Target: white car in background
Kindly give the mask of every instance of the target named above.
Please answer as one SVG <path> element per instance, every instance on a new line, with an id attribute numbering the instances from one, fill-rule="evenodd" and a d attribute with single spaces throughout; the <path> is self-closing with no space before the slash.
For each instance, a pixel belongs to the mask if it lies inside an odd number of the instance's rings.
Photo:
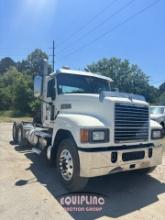
<path id="1" fill-rule="evenodd" d="M 164 129 L 164 133 L 165 131 L 165 106 L 151 106 L 150 109 L 150 113 L 151 119 L 156 121 L 161 124 Z"/>

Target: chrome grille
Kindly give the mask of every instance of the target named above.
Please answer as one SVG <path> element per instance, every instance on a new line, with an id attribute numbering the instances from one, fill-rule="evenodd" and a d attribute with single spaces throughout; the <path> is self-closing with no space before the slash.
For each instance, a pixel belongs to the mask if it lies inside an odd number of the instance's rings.
<path id="1" fill-rule="evenodd" d="M 140 141 L 144 141 L 148 140 L 149 130 L 149 108 L 146 106 L 142 106 L 128 105 L 116 103 L 115 106 L 115 141 L 116 143 L 125 142 L 125 143 L 129 142 Z"/>

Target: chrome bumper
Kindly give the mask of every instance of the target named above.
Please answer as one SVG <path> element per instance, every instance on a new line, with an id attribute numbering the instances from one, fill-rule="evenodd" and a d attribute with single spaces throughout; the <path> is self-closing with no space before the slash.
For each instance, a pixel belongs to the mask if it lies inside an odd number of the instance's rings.
<path id="1" fill-rule="evenodd" d="M 117 161 L 114 163 L 111 162 L 111 157 L 113 150 L 90 152 L 88 152 L 81 150 L 78 151 L 80 162 L 80 176 L 83 177 L 92 177 L 111 174 L 112 173 L 128 171 L 133 170 L 140 169 L 157 166 L 157 165 L 161 164 L 162 160 L 163 148 L 162 144 L 157 143 L 153 144 L 151 144 L 151 147 L 137 148 L 128 149 L 122 150 L 123 149 L 117 150 L 114 151 L 117 152 Z M 122 154 L 128 152 L 137 152 L 140 151 L 144 151 L 145 153 L 144 158 L 135 160 L 123 161 Z M 148 150 L 151 149 L 152 147 L 152 157 L 149 158 L 148 154 Z"/>

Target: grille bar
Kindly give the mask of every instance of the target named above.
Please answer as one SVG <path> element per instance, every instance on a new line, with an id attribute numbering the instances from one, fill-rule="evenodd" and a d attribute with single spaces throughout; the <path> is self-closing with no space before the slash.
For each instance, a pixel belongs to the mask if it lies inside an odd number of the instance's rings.
<path id="1" fill-rule="evenodd" d="M 122 104 L 116 103 L 115 106 L 115 142 L 118 143 L 124 142 L 124 143 L 128 142 L 139 141 L 144 141 L 148 140 L 149 130 L 149 111 L 148 106 L 135 106 Z"/>

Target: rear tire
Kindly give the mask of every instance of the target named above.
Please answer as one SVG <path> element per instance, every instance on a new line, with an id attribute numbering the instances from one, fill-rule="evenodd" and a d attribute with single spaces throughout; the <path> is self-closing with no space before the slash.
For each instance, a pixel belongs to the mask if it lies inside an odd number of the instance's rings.
<path id="1" fill-rule="evenodd" d="M 12 134 L 13 136 L 13 140 L 14 144 L 17 144 L 18 142 L 18 131 L 17 124 L 15 121 L 13 124 Z"/>
<path id="2" fill-rule="evenodd" d="M 20 122 L 17 126 L 18 141 L 18 145 L 21 147 L 23 147 L 27 145 L 27 142 L 24 136 L 23 124 L 21 123 Z"/>
<path id="3" fill-rule="evenodd" d="M 161 122 L 161 125 L 163 129 L 163 135 L 165 135 L 165 126 L 164 122 Z"/>
<path id="4" fill-rule="evenodd" d="M 88 181 L 88 179 L 86 178 L 80 177 L 80 165 L 78 153 L 76 148 L 77 148 L 76 144 L 72 138 L 68 138 L 68 139 L 63 140 L 60 144 L 57 151 L 57 161 L 56 159 L 57 165 L 57 170 L 61 181 L 67 190 L 72 191 L 79 191 L 83 189 L 86 185 Z"/>

